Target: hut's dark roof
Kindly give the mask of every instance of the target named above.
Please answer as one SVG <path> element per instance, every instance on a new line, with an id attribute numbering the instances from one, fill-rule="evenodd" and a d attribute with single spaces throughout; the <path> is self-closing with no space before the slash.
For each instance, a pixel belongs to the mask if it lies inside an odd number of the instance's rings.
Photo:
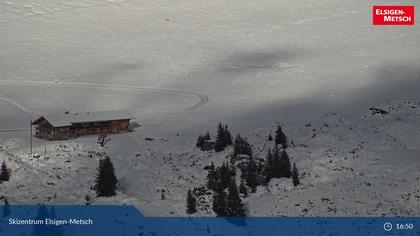
<path id="1" fill-rule="evenodd" d="M 46 119 L 49 123 L 55 127 L 60 127 L 71 126 L 72 124 L 83 123 L 98 122 L 118 120 L 133 119 L 132 115 L 126 112 L 116 111 L 104 111 L 100 112 L 77 113 L 59 114 L 51 114 L 42 116 L 33 122 L 33 124 L 37 123 L 42 118 Z"/>

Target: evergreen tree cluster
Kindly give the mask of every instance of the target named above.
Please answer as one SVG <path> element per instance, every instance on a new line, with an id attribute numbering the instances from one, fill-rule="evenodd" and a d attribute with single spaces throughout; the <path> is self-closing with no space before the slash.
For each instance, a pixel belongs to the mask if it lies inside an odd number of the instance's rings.
<path id="1" fill-rule="evenodd" d="M 224 162 L 221 166 L 217 167 L 213 163 L 205 168 L 208 172 L 207 179 L 207 188 L 214 192 L 212 205 L 213 209 L 217 216 L 242 216 L 246 215 L 246 210 L 241 200 L 241 196 L 246 197 L 251 193 L 256 191 L 258 185 L 267 185 L 272 178 L 292 178 L 294 187 L 300 184 L 298 170 L 295 164 L 291 165 L 290 157 L 287 152 L 288 144 L 288 139 L 279 124 L 275 132 L 274 139 L 269 133 L 267 141 L 273 142 L 274 148 L 267 151 L 266 160 L 253 157 L 252 146 L 247 139 L 239 134 L 235 138 L 230 163 Z M 224 150 L 227 146 L 232 145 L 232 136 L 227 126 L 219 123 L 216 138 L 214 143 L 214 150 L 217 152 Z M 187 214 L 194 214 L 196 211 L 196 200 L 190 190 L 187 194 Z M 206 143 L 212 141 L 208 132 L 198 137 L 196 146 L 201 148 Z M 236 168 L 239 168 L 241 172 L 239 189 L 235 181 Z"/>
<path id="2" fill-rule="evenodd" d="M 253 156 L 249 156 L 246 163 L 245 164 L 241 169 L 241 183 L 245 183 L 249 188 L 252 193 L 255 192 L 257 187 L 260 183 L 259 178 L 260 180 L 260 173 L 261 168 L 257 162 L 255 160 Z M 244 195 L 248 194 L 244 192 L 247 191 L 245 186 L 243 186 L 241 190 L 241 191 Z"/>
<path id="3" fill-rule="evenodd" d="M 233 156 L 235 158 L 242 154 L 245 155 L 252 156 L 252 148 L 250 144 L 248 143 L 247 139 L 238 134 L 235 139 L 234 141 L 234 145 Z"/>
<path id="4" fill-rule="evenodd" d="M 249 156 L 249 158 L 245 164 L 241 169 L 241 179 L 240 192 L 246 197 L 248 193 L 247 190 L 247 186 L 251 192 L 255 192 L 258 185 L 267 184 L 273 178 L 292 178 L 294 186 L 300 185 L 298 170 L 294 163 L 292 168 L 289 156 L 287 152 L 288 145 L 287 138 L 280 125 L 278 125 L 275 132 L 274 144 L 274 148 L 268 151 L 265 162 L 262 165 L 253 158 L 252 153 L 251 145 L 247 142 L 246 138 L 243 138 L 239 135 L 235 138 L 233 158 L 240 154 L 245 154 Z M 268 141 L 274 141 L 270 133 L 268 136 Z"/>
<path id="5" fill-rule="evenodd" d="M 214 191 L 213 204 L 213 210 L 217 216 L 245 216 L 246 212 L 241 200 L 235 178 L 236 173 L 234 166 L 229 166 L 228 162 L 224 162 L 220 167 L 214 168 L 214 164 L 212 162 L 212 168 L 210 168 L 207 178 L 207 184 L 208 188 Z"/>
<path id="6" fill-rule="evenodd" d="M 216 152 L 220 152 L 222 151 L 228 146 L 233 144 L 232 140 L 232 136 L 227 125 L 222 125 L 224 124 L 220 123 L 219 122 L 217 130 L 217 134 L 214 143 L 211 139 L 209 132 L 207 132 L 203 135 L 199 135 L 196 142 L 196 147 L 200 148 L 203 151 L 215 150 Z"/>
<path id="7" fill-rule="evenodd" d="M 200 150 L 205 151 L 212 150 L 214 147 L 214 143 L 211 142 L 211 138 L 209 133 L 208 131 L 203 135 L 199 135 L 198 139 L 197 137 L 196 147 L 202 149 Z"/>
<path id="8" fill-rule="evenodd" d="M 212 163 L 207 176 L 207 187 L 211 190 L 215 191 L 216 192 L 223 190 L 224 190 L 228 187 L 230 182 L 234 179 L 234 177 L 236 174 L 235 168 L 230 166 L 228 162 L 224 162 L 220 167 L 215 168 L 213 163 Z"/>
<path id="9" fill-rule="evenodd" d="M 222 151 L 228 146 L 233 144 L 232 139 L 232 137 L 227 125 L 222 125 L 220 122 L 217 129 L 217 135 L 215 140 L 214 149 L 216 152 L 220 152 Z"/>
<path id="10" fill-rule="evenodd" d="M 287 142 L 287 138 L 286 134 L 282 131 L 282 127 L 279 125 L 278 125 L 275 133 L 275 137 L 274 139 L 276 147 L 277 145 L 281 145 L 283 149 L 286 149 L 288 146 Z"/>
<path id="11" fill-rule="evenodd" d="M 266 158 L 266 162 L 264 170 L 264 178 L 266 185 L 270 180 L 272 178 L 280 178 L 284 177 L 288 178 L 292 177 L 293 182 L 294 186 L 300 185 L 299 175 L 295 163 L 293 164 L 293 168 L 291 168 L 290 159 L 288 155 L 286 150 L 288 147 L 287 135 L 283 132 L 282 127 L 278 125 L 275 132 L 274 144 L 275 146 L 272 152 L 269 150 Z M 281 146 L 283 149 L 280 156 L 278 146 Z M 268 140 L 272 141 L 273 139 L 269 133 Z"/>
<path id="12" fill-rule="evenodd" d="M 269 150 L 266 157 L 266 160 L 264 168 L 264 177 L 265 183 L 267 183 L 273 178 L 290 178 L 291 176 L 291 167 L 289 155 L 288 155 L 286 150 L 284 148 L 280 155 L 280 153 L 279 149 L 276 145 L 273 150 Z"/>
<path id="13" fill-rule="evenodd" d="M 0 170 L 0 182 L 3 181 L 9 181 L 10 177 L 10 171 L 7 167 L 6 163 L 3 160 Z"/>
<path id="14" fill-rule="evenodd" d="M 103 196 L 107 197 L 116 195 L 117 183 L 118 181 L 114 173 L 114 168 L 110 158 L 107 155 L 105 158 L 101 159 L 100 158 L 98 172 L 95 182 L 94 190 L 95 188 L 97 195 L 98 196 Z"/>
<path id="15" fill-rule="evenodd" d="M 280 125 L 278 125 L 275 132 L 275 137 L 270 140 L 274 140 L 274 148 L 268 151 L 265 162 L 263 163 L 254 159 L 252 151 L 252 146 L 248 143 L 247 139 L 239 134 L 236 137 L 234 141 L 234 148 L 231 161 L 233 164 L 238 160 L 238 156 L 243 155 L 248 155 L 246 162 L 242 163 L 240 167 L 241 171 L 241 185 L 239 186 L 239 190 L 244 196 L 248 196 L 248 187 L 250 192 L 255 192 L 258 185 L 268 184 L 269 181 L 273 178 L 292 178 L 295 186 L 300 184 L 298 172 L 295 163 L 292 169 L 290 158 L 287 152 L 288 145 L 287 138 Z M 220 167 L 222 171 L 219 168 L 215 170 L 213 163 L 209 172 L 207 185 L 211 190 L 216 191 L 218 185 L 222 183 L 217 181 L 217 175 L 221 176 L 219 172 L 225 172 L 224 169 L 229 165 L 225 163 Z M 228 185 L 229 181 L 225 179 L 221 185 L 225 189 Z M 219 123 L 219 131 L 223 130 L 223 125 Z M 236 171 L 234 167 L 230 167 L 232 172 Z M 269 135 L 269 140 L 271 136 Z"/>
<path id="16" fill-rule="evenodd" d="M 241 199 L 239 193 L 236 183 L 234 179 L 232 179 L 229 184 L 227 194 L 226 193 L 225 189 L 220 188 L 214 195 L 213 200 L 213 210 L 217 216 L 241 217 L 246 215 L 246 211 Z"/>
<path id="17" fill-rule="evenodd" d="M 239 217 L 244 216 L 246 215 L 246 211 L 241 199 L 239 195 L 238 189 L 235 181 L 234 180 L 230 182 L 228 189 L 228 193 L 226 203 L 227 203 L 226 210 L 227 216 L 234 216 Z"/>

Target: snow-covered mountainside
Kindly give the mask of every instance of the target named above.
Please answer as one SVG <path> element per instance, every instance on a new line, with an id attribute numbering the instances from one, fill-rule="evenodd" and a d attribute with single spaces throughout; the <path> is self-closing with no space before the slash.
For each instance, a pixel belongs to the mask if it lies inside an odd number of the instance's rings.
<path id="1" fill-rule="evenodd" d="M 420 102 L 404 101 L 392 101 L 375 107 L 359 118 L 351 118 L 345 114 L 328 113 L 316 120 L 311 120 L 306 123 L 282 123 L 292 144 L 288 149 L 291 160 L 299 168 L 301 185 L 294 187 L 290 178 L 272 179 L 267 187 L 258 186 L 257 192 L 243 199 L 251 215 L 414 215 L 420 214 L 420 170 L 417 165 L 420 140 L 420 133 L 416 130 L 420 125 Z M 71 203 L 84 204 L 86 195 L 90 196 L 93 204 L 108 203 L 121 203 L 134 204 L 148 214 L 170 214 L 181 215 L 185 214 L 185 200 L 188 189 L 205 187 L 207 171 L 203 168 L 213 162 L 218 165 L 227 160 L 232 148 L 218 154 L 213 151 L 201 151 L 195 147 L 195 133 L 180 133 L 155 138 L 138 145 L 126 141 L 132 139 L 132 133 L 113 136 L 108 148 L 101 148 L 94 142 L 96 137 L 87 137 L 72 141 L 48 142 L 46 147 L 47 153 L 37 153 L 32 157 L 18 151 L 11 151 L 22 145 L 19 140 L 2 139 L 2 160 L 6 160 L 13 172 L 11 181 L 2 183 L 2 194 L 9 197 L 9 201 L 19 203 Z M 117 197 L 107 199 L 95 197 L 95 193 L 91 190 L 99 158 L 108 152 L 116 164 L 117 175 L 119 179 L 119 191 Z M 267 152 L 273 145 L 267 138 L 268 134 L 273 134 L 274 124 L 244 133 L 253 147 L 255 157 L 264 159 Z M 199 196 L 199 214 L 206 215 L 213 214 L 211 207 L 211 190 L 208 195 Z M 374 109 L 380 109 L 387 114 L 376 113 Z M 165 199 L 161 198 L 163 190 Z"/>
<path id="2" fill-rule="evenodd" d="M 294 187 L 290 179 L 274 179 L 243 200 L 252 215 L 420 215 L 420 195 L 420 103 L 420 31 L 417 25 L 408 27 L 372 27 L 371 5 L 414 5 L 418 10 L 419 2 L 381 0 L 373 1 L 301 0 L 223 1 L 187 0 L 178 1 L 86 0 L 55 1 L 49 0 L 3 0 L 0 4 L 0 161 L 5 161 L 12 172 L 11 179 L 0 184 L 0 195 L 8 198 L 10 204 L 41 203 L 86 203 L 85 196 L 89 194 L 92 204 L 112 203 L 137 205 L 146 215 L 184 215 L 188 189 L 205 186 L 207 171 L 203 168 L 212 162 L 220 166 L 232 152 L 232 146 L 222 152 L 202 151 L 195 147 L 196 138 L 208 130 L 214 136 L 218 122 L 228 123 L 233 135 L 240 133 L 252 144 L 255 157 L 264 159 L 272 143 L 266 139 L 280 123 L 291 143 L 288 151 L 292 161 L 299 169 L 301 185 Z M 88 136 L 66 141 L 33 140 L 35 155 L 29 156 L 29 123 L 43 113 L 108 111 L 129 111 L 140 126 L 133 132 L 111 136 L 111 142 L 103 149 L 95 143 L 96 137 Z M 105 153 L 111 156 L 119 182 L 117 197 L 97 198 L 92 188 L 99 160 Z M 211 203 L 212 195 L 199 196 L 199 215 L 212 215 Z"/>

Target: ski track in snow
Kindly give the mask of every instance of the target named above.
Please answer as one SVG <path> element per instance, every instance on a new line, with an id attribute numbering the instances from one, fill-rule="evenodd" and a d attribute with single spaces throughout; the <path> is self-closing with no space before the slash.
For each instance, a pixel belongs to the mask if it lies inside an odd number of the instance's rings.
<path id="1" fill-rule="evenodd" d="M 38 81 L 18 81 L 4 80 L 0 80 L 0 84 L 14 85 L 29 86 L 56 86 L 71 87 L 75 88 L 80 87 L 89 87 L 103 89 L 120 89 L 143 90 L 153 91 L 177 94 L 192 95 L 199 99 L 199 101 L 185 110 L 184 112 L 190 111 L 198 108 L 204 105 L 209 101 L 209 97 L 206 95 L 201 93 L 181 90 L 168 88 L 154 87 L 145 87 L 130 85 L 106 84 L 96 83 L 74 82 L 60 82 Z M 0 96 L 0 100 L 5 101 L 17 107 L 21 110 L 29 114 L 39 114 L 36 112 L 34 112 L 27 108 L 9 99 L 4 98 Z M 28 130 L 28 128 L 14 128 L 10 129 L 0 129 L 0 132 L 21 131 Z"/>
<path id="2" fill-rule="evenodd" d="M 0 96 L 0 101 L 3 101 L 8 103 L 16 107 L 20 110 L 26 113 L 31 114 L 32 112 L 26 107 L 15 102 L 10 99 L 6 98 L 2 96 Z"/>
<path id="3" fill-rule="evenodd" d="M 46 11 L 36 10 L 36 6 L 28 5 L 23 6 L 28 9 L 29 12 L 25 14 L 24 15 L 11 20 L 6 20 L 0 21 L 0 25 L 3 25 L 21 21 L 30 18 L 39 16 L 42 17 L 47 18 L 51 18 L 51 15 L 68 11 L 73 11 L 73 10 L 89 8 L 94 7 L 99 7 L 103 6 L 107 4 L 121 4 L 119 3 L 126 1 L 124 0 L 108 0 L 101 3 L 86 3 L 82 5 L 72 5 L 72 2 L 70 2 L 64 3 L 62 8 Z M 13 3 L 7 2 L 0 2 L 0 4 L 7 6 L 16 8 Z"/>
<path id="4" fill-rule="evenodd" d="M 0 101 L 3 101 L 12 105 L 16 107 L 20 110 L 28 114 L 32 114 L 32 112 L 26 107 L 17 103 L 10 99 L 0 96 Z M 30 129 L 28 128 L 13 128 L 9 129 L 0 129 L 0 133 L 3 132 L 15 132 L 26 131 Z"/>

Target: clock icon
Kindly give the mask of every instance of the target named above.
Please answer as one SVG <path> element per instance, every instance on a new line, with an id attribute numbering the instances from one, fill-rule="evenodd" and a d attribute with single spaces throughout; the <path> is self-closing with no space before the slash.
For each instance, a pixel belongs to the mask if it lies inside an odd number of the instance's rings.
<path id="1" fill-rule="evenodd" d="M 392 225 L 390 222 L 388 222 L 384 224 L 383 227 L 385 231 L 391 231 L 393 226 Z"/>

